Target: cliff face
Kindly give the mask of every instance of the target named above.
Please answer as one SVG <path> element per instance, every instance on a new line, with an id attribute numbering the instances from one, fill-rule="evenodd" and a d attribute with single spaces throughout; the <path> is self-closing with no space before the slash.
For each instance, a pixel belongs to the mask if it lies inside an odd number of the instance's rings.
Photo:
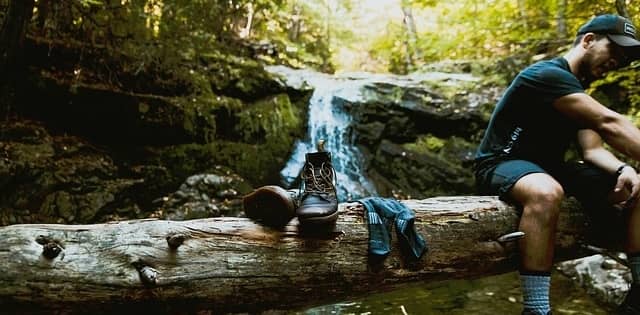
<path id="1" fill-rule="evenodd" d="M 402 80 L 366 85 L 363 94 L 367 96 L 360 102 L 355 103 L 348 100 L 340 100 L 342 106 L 354 117 L 353 127 L 355 143 L 364 150 L 369 176 L 373 179 L 379 193 L 383 195 L 393 195 L 403 198 L 423 198 L 447 195 L 466 195 L 475 193 L 472 163 L 476 147 L 488 120 L 488 115 L 502 89 L 484 86 L 482 80 L 468 74 L 432 72 L 424 75 L 437 79 L 417 79 L 413 82 L 407 83 Z"/>

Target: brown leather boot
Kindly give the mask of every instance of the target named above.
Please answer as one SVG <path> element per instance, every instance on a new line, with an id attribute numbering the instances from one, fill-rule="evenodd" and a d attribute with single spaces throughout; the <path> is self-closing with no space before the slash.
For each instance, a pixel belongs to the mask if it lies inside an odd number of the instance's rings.
<path id="1" fill-rule="evenodd" d="M 297 204 L 297 191 L 287 190 L 281 187 L 273 185 L 268 185 L 257 189 L 243 197 L 243 203 L 244 211 L 247 217 L 262 224 L 273 227 L 283 227 L 295 216 Z"/>
<path id="2" fill-rule="evenodd" d="M 336 179 L 335 171 L 331 163 L 331 156 L 329 152 L 306 153 L 306 161 L 301 176 L 301 183 L 305 187 L 300 199 L 300 205 L 296 212 L 299 220 L 301 224 L 330 224 L 336 222 L 338 215 L 338 207 L 337 192 L 334 183 Z"/>

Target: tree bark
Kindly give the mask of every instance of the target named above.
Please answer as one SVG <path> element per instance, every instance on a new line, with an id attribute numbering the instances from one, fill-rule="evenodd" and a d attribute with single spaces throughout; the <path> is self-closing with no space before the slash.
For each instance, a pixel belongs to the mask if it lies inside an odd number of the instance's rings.
<path id="1" fill-rule="evenodd" d="M 0 27 L 0 71 L 3 81 L 13 74 L 11 66 L 14 65 L 17 58 L 21 52 L 21 48 L 23 43 L 27 27 L 33 12 L 34 0 L 13 0 L 9 2 L 6 14 Z"/>
<path id="2" fill-rule="evenodd" d="M 302 8 L 300 4 L 295 1 L 292 5 L 291 13 L 290 18 L 290 27 L 288 33 L 289 40 L 293 42 L 297 42 L 299 38 L 301 32 L 303 20 L 302 19 Z"/>
<path id="3" fill-rule="evenodd" d="M 407 0 L 403 0 L 401 6 L 403 13 L 403 23 L 405 30 L 405 37 L 404 41 L 406 53 L 405 57 L 405 61 L 407 72 L 411 72 L 415 68 L 416 60 L 421 59 L 421 53 L 417 45 L 418 41 L 417 36 L 417 32 L 415 22 L 412 11 L 412 6 L 411 2 Z"/>
<path id="4" fill-rule="evenodd" d="M 313 231 L 300 229 L 295 219 L 279 231 L 259 225 L 245 218 L 215 218 L 187 221 L 137 220 L 91 225 L 13 225 L 0 228 L 0 305 L 17 305 L 22 312 L 28 309 L 102 311 L 121 308 L 129 311 L 136 307 L 186 310 L 209 309 L 217 312 L 251 312 L 269 309 L 288 309 L 336 301 L 417 281 L 433 281 L 460 278 L 471 278 L 515 270 L 517 265 L 516 242 L 499 243 L 498 236 L 517 230 L 519 211 L 493 197 L 477 197 L 465 196 L 402 201 L 416 213 L 415 227 L 427 240 L 429 251 L 417 262 L 403 256 L 394 235 L 391 254 L 381 262 L 368 259 L 368 231 L 362 208 L 359 203 L 341 204 L 339 220 L 331 231 Z M 558 229 L 556 259 L 563 260 L 587 255 L 579 247 L 587 235 L 585 218 L 575 202 L 567 201 L 563 206 Z"/>
<path id="5" fill-rule="evenodd" d="M 0 27 L 0 95 L 4 95 L 0 99 L 0 113 L 4 112 L 8 113 L 14 100 L 15 90 L 19 85 L 21 68 L 23 65 L 22 54 L 24 49 L 22 49 L 27 28 L 33 14 L 34 0 L 10 0 L 5 16 Z"/>
<path id="6" fill-rule="evenodd" d="M 631 17 L 627 9 L 626 2 L 625 0 L 616 0 L 616 9 L 618 14 L 627 18 Z"/>
<path id="7" fill-rule="evenodd" d="M 566 15 L 567 1 L 565 0 L 559 0 L 557 6 L 556 18 L 557 24 L 557 38 L 562 39 L 566 38 L 567 32 Z"/>

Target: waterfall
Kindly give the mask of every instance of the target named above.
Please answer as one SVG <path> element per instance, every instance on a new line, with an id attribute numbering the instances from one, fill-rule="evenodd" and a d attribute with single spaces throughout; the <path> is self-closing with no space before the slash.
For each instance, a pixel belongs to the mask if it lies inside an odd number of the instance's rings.
<path id="1" fill-rule="evenodd" d="M 349 100 L 356 100 L 361 98 L 361 88 L 364 83 L 360 80 L 331 76 L 306 70 L 296 70 L 284 67 L 275 66 L 268 69 L 272 72 L 283 75 L 287 80 L 289 85 L 296 85 L 290 81 L 296 81 L 299 86 L 306 83 L 312 86 L 314 90 L 309 102 L 308 113 L 308 129 L 306 138 L 296 142 L 293 152 L 285 166 L 281 171 L 281 176 L 285 186 L 289 187 L 295 184 L 305 161 L 305 154 L 317 151 L 317 143 L 321 140 L 325 140 L 324 149 L 331 153 L 333 166 L 336 172 L 338 197 L 341 202 L 371 195 L 377 195 L 375 188 L 366 176 L 361 164 L 363 160 L 361 152 L 353 143 L 349 134 L 350 126 L 352 119 L 336 102 L 337 97 Z"/>
<path id="2" fill-rule="evenodd" d="M 300 171 L 303 167 L 306 153 L 316 152 L 316 145 L 319 140 L 325 140 L 324 150 L 331 152 L 333 165 L 336 171 L 338 195 L 341 202 L 356 199 L 361 197 L 378 195 L 375 187 L 367 177 L 364 167 L 362 154 L 353 141 L 351 124 L 353 118 L 343 110 L 342 105 L 346 101 L 356 104 L 363 104 L 372 100 L 379 101 L 383 97 L 393 98 L 394 89 L 415 90 L 423 90 L 427 81 L 442 87 L 463 88 L 465 82 L 474 82 L 479 80 L 469 73 L 449 73 L 434 71 L 413 73 L 408 75 L 403 75 L 357 72 L 335 75 L 329 75 L 306 69 L 293 69 L 282 66 L 269 66 L 266 70 L 281 76 L 286 81 L 285 85 L 303 91 L 307 85 L 313 88 L 313 93 L 309 103 L 307 137 L 296 142 L 292 155 L 281 172 L 282 181 L 285 187 L 295 186 Z M 402 100 L 403 106 L 410 108 L 419 106 L 415 102 L 424 102 L 420 99 L 412 99 L 410 97 Z M 481 101 L 470 94 L 468 107 L 475 107 Z M 431 102 L 446 102 L 444 97 Z"/>

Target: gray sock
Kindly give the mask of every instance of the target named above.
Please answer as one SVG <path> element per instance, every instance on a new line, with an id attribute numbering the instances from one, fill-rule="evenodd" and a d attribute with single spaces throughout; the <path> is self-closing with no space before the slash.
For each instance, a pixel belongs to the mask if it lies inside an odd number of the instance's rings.
<path id="1" fill-rule="evenodd" d="M 524 309 L 541 314 L 547 314 L 550 310 L 549 296 L 550 280 L 550 275 L 536 275 L 522 274 L 521 272 L 520 276 L 522 288 L 523 302 Z"/>

